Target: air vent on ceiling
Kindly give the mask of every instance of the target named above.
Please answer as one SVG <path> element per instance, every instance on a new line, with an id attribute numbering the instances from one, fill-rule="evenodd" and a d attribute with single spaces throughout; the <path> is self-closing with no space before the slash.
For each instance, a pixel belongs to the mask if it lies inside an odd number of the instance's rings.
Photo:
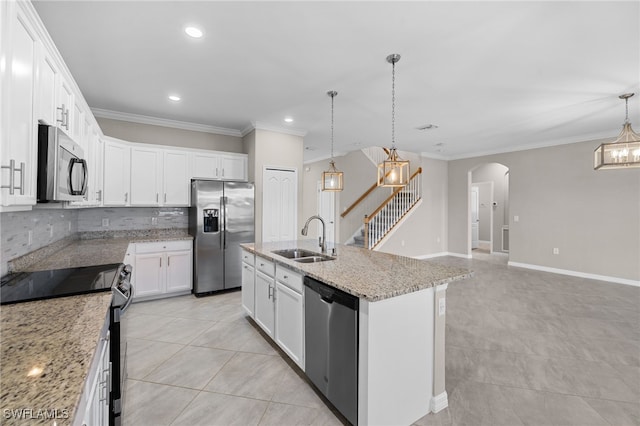
<path id="1" fill-rule="evenodd" d="M 422 130 L 420 131 L 428 130 L 432 130 L 437 128 L 440 126 L 433 124 L 427 124 L 420 126 L 416 127 L 417 130 Z"/>

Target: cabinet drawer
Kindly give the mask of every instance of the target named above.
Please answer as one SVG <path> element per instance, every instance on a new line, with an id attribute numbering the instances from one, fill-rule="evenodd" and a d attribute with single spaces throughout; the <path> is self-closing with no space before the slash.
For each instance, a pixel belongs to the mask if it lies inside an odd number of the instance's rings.
<path id="1" fill-rule="evenodd" d="M 188 250 L 192 248 L 192 240 L 175 240 L 173 241 L 165 241 L 145 243 L 136 243 L 136 250 L 135 250 L 137 254 L 169 251 L 182 250 Z"/>
<path id="2" fill-rule="evenodd" d="M 255 266 L 255 255 L 245 250 L 242 250 L 242 262 L 243 262 L 251 266 Z"/>
<path id="3" fill-rule="evenodd" d="M 302 295 L 303 281 L 303 277 L 300 273 L 296 272 L 284 267 L 277 265 L 276 268 L 276 279 L 281 283 Z"/>
<path id="4" fill-rule="evenodd" d="M 268 260 L 259 256 L 256 256 L 255 263 L 256 261 L 255 266 L 256 270 L 260 271 L 272 278 L 274 277 L 274 263 L 270 260 Z"/>

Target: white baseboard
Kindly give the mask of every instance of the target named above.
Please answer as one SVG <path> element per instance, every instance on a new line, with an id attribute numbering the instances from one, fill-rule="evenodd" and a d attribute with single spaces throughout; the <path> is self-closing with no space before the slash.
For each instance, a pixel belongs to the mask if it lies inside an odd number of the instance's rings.
<path id="1" fill-rule="evenodd" d="M 446 255 L 449 256 L 457 257 L 467 259 L 472 259 L 472 255 L 470 254 L 455 253 L 451 252 L 447 252 Z"/>
<path id="2" fill-rule="evenodd" d="M 597 280 L 640 287 L 640 281 L 615 277 L 601 275 L 581 272 L 537 265 L 509 261 L 508 266 L 518 267 L 523 268 L 554 273 L 584 278 Z"/>
<path id="3" fill-rule="evenodd" d="M 430 409 L 432 413 L 437 413 L 442 410 L 448 407 L 448 399 L 447 392 L 445 391 L 440 394 L 432 397 L 430 403 Z"/>

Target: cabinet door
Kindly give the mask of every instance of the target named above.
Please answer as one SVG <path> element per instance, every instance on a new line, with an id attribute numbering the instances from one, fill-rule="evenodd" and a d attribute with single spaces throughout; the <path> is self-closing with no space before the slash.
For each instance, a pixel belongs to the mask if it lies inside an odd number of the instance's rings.
<path id="1" fill-rule="evenodd" d="M 192 253 L 190 249 L 186 251 L 166 252 L 167 265 L 166 270 L 166 293 L 183 291 L 192 289 Z"/>
<path id="2" fill-rule="evenodd" d="M 73 125 L 72 130 L 70 134 L 72 139 L 78 144 L 82 147 L 86 154 L 87 150 L 87 146 L 85 138 L 84 127 L 85 120 L 84 119 L 84 113 L 81 107 L 78 102 L 78 98 L 74 96 L 74 102 L 73 107 L 71 110 L 72 117 L 70 121 Z"/>
<path id="3" fill-rule="evenodd" d="M 221 166 L 221 170 L 220 177 L 226 180 L 247 180 L 247 158 L 242 156 L 221 156 L 220 159 Z"/>
<path id="4" fill-rule="evenodd" d="M 130 149 L 125 145 L 110 141 L 106 141 L 104 148 L 104 163 L 103 184 L 104 206 L 122 206 L 129 205 L 129 187 L 130 170 L 129 166 L 130 160 Z"/>
<path id="5" fill-rule="evenodd" d="M 163 254 L 155 253 L 145 254 L 136 255 L 135 260 L 135 267 L 133 274 L 134 298 L 150 296 L 162 294 L 164 289 L 165 267 L 163 259 Z"/>
<path id="6" fill-rule="evenodd" d="M 64 129 L 67 134 L 71 135 L 73 131 L 73 121 L 74 97 L 72 87 L 70 83 L 61 76 L 58 80 L 58 103 L 57 107 L 61 108 L 59 114 L 61 114 L 61 121 L 57 123 L 59 127 Z"/>
<path id="7" fill-rule="evenodd" d="M 274 280 L 268 276 L 257 270 L 255 280 L 255 320 L 272 339 L 274 335 Z"/>
<path id="8" fill-rule="evenodd" d="M 34 108 L 38 40 L 34 29 L 22 11 L 20 3 L 10 1 L 7 7 L 8 21 L 7 29 L 3 29 L 3 36 L 9 33 L 10 46 L 2 44 L 8 48 L 6 70 L 2 70 L 3 80 L 2 110 L 6 132 L 2 129 L 2 157 L 0 161 L 2 166 L 10 166 L 12 160 L 18 170 L 24 164 L 22 171 L 0 168 L 0 181 L 3 186 L 13 183 L 14 189 L 1 189 L 3 206 L 21 205 L 31 205 L 36 203 L 35 178 L 36 180 L 37 124 Z M 3 28 L 6 22 L 2 22 Z"/>
<path id="9" fill-rule="evenodd" d="M 275 339 L 278 344 L 291 358 L 299 366 L 304 369 L 303 351 L 304 345 L 304 326 L 303 303 L 302 295 L 292 290 L 283 284 L 276 282 L 276 294 L 275 325 L 276 335 Z"/>
<path id="10" fill-rule="evenodd" d="M 161 154 L 159 150 L 150 148 L 131 147 L 131 206 L 157 206 L 160 202 L 160 178 Z"/>
<path id="11" fill-rule="evenodd" d="M 57 85 L 57 81 L 59 77 L 59 71 L 52 57 L 41 43 L 38 50 L 40 50 L 38 64 L 38 88 L 36 100 L 37 115 L 37 119 L 46 124 L 56 126 L 58 123 L 57 119 L 62 120 L 62 111 L 56 109 L 58 106 L 56 102 Z"/>
<path id="12" fill-rule="evenodd" d="M 253 318 L 254 316 L 255 290 L 255 272 L 254 267 L 242 262 L 242 305 L 246 312 Z"/>
<path id="13" fill-rule="evenodd" d="M 190 180 L 188 166 L 188 156 L 186 152 L 170 151 L 164 151 L 163 174 L 163 187 L 164 185 L 162 204 L 166 206 L 189 206 Z"/>
<path id="14" fill-rule="evenodd" d="M 220 168 L 218 164 L 218 157 L 214 155 L 202 153 L 195 153 L 193 157 L 193 171 L 191 177 L 196 178 L 218 178 Z"/>

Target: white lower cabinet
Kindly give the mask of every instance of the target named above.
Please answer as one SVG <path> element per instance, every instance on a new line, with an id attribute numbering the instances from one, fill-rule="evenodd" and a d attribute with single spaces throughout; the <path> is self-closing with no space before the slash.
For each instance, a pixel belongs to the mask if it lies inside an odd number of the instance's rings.
<path id="1" fill-rule="evenodd" d="M 134 256 L 132 284 L 134 288 L 134 300 L 140 300 L 172 295 L 178 293 L 189 293 L 192 288 L 192 241 L 188 240 L 147 243 L 135 243 Z"/>
<path id="2" fill-rule="evenodd" d="M 275 338 L 276 342 L 299 367 L 304 370 L 304 313 L 303 298 L 302 294 L 295 291 L 276 280 L 276 288 L 275 327 L 276 333 Z"/>
<path id="3" fill-rule="evenodd" d="M 96 353 L 98 357 L 98 362 L 93 365 L 87 376 L 85 387 L 82 398 L 84 399 L 85 409 L 82 418 L 82 422 L 83 426 L 107 426 L 109 423 L 109 387 L 111 371 L 110 370 L 109 351 L 110 345 L 108 333 L 106 337 L 101 337 Z"/>
<path id="4" fill-rule="evenodd" d="M 255 280 L 255 321 L 270 337 L 274 338 L 275 310 L 274 295 L 275 291 L 274 278 L 265 274 L 261 271 L 256 271 Z"/>
<path id="5" fill-rule="evenodd" d="M 280 347 L 298 366 L 304 370 L 305 361 L 304 350 L 304 315 L 303 276 L 293 270 L 260 257 L 255 257 L 255 262 L 252 254 L 243 250 L 242 293 L 242 304 L 245 310 L 256 322 Z"/>

